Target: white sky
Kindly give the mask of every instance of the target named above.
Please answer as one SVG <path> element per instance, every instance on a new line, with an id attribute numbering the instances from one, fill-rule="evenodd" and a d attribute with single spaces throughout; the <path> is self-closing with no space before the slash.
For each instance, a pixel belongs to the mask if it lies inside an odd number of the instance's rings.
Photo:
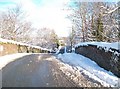
<path id="1" fill-rule="evenodd" d="M 71 23 L 69 19 L 66 18 L 66 17 L 68 14 L 67 10 L 63 10 L 65 6 L 64 4 L 65 4 L 70 0 L 5 0 L 7 1 L 1 0 L 0 3 L 3 1 L 3 2 L 16 3 L 21 3 L 22 6 L 25 11 L 27 12 L 29 20 L 32 21 L 34 27 L 39 28 L 46 27 L 52 29 L 54 29 L 58 36 L 67 36 L 69 32 L 70 26 L 71 28 Z"/>
<path id="2" fill-rule="evenodd" d="M 5 7 L 14 5 L 14 3 L 16 3 L 21 4 L 23 8 L 26 12 L 30 21 L 32 22 L 34 27 L 37 28 L 41 28 L 46 27 L 52 29 L 54 29 L 58 36 L 68 36 L 70 27 L 71 27 L 71 23 L 69 19 L 66 18 L 67 14 L 68 16 L 68 11 L 66 10 L 62 10 L 65 8 L 65 4 L 70 0 L 0 0 L 0 10 L 5 9 Z"/>
<path id="3" fill-rule="evenodd" d="M 70 13 L 66 10 L 62 10 L 65 8 L 65 4 L 71 0 L 0 0 L 0 9 L 5 7 L 6 5 L 9 6 L 14 3 L 21 3 L 23 7 L 23 8 L 27 13 L 30 16 L 28 16 L 30 21 L 32 21 L 34 27 L 39 28 L 46 27 L 52 29 L 54 29 L 56 33 L 60 36 L 68 36 L 70 28 L 72 25 L 69 19 L 66 18 L 66 16 Z M 95 0 L 90 0 L 90 1 L 94 1 Z M 89 0 L 85 0 L 86 1 L 87 1 Z M 109 0 L 112 1 L 113 1 L 113 0 Z M 82 0 L 80 0 L 82 1 L 84 1 Z M 115 0 L 116 1 L 118 0 Z"/>

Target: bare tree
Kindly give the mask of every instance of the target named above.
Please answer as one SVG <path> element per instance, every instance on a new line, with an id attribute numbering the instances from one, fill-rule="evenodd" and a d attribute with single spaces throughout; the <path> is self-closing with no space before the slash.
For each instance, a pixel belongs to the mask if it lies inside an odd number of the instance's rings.
<path id="1" fill-rule="evenodd" d="M 118 28 L 119 30 L 118 21 L 118 12 L 117 12 L 119 8 L 119 7 L 116 3 L 112 2 L 113 3 L 107 2 L 81 2 L 80 0 L 76 0 L 74 1 L 73 2 L 74 6 L 71 6 L 71 7 L 73 11 L 72 15 L 69 16 L 72 21 L 73 21 L 73 25 L 75 25 L 76 31 L 77 32 L 76 35 L 78 37 L 74 37 L 79 39 L 79 41 L 84 41 L 82 42 L 89 41 L 108 41 L 110 42 L 117 41 L 119 33 Z"/>
<path id="2" fill-rule="evenodd" d="M 86 2 L 74 1 L 76 2 L 74 2 L 76 7 L 72 7 L 75 8 L 71 10 L 73 10 L 73 13 L 70 17 L 70 18 L 73 22 L 74 26 L 75 24 L 76 30 L 79 30 L 76 32 L 79 32 L 79 35 L 78 33 L 75 35 L 80 36 L 78 37 L 82 40 L 79 40 L 84 42 L 89 40 L 88 39 L 89 27 L 88 28 L 90 21 L 90 10 L 89 6 L 90 8 L 90 3 Z"/>
<path id="3" fill-rule="evenodd" d="M 26 21 L 25 18 L 25 13 L 23 11 L 21 6 L 17 5 L 15 5 L 17 6 L 13 8 L 9 8 L 7 11 L 2 13 L 1 18 L 1 25 L 0 23 L 1 27 L 1 37 L 7 39 L 19 41 L 25 41 L 24 39 L 29 36 L 26 36 L 29 31 L 30 29 L 31 31 L 31 23 Z"/>
<path id="4" fill-rule="evenodd" d="M 42 47 L 51 49 L 58 48 L 59 44 L 58 36 L 56 34 L 53 29 L 45 28 L 41 28 L 43 29 L 38 29 L 36 33 L 37 33 L 35 38 L 34 43 L 37 43 L 35 45 L 41 46 Z"/>
<path id="5" fill-rule="evenodd" d="M 72 28 L 68 37 L 68 39 L 67 44 L 72 47 L 76 44 L 76 37 L 75 39 L 76 35 L 76 32 L 75 27 L 72 26 Z"/>

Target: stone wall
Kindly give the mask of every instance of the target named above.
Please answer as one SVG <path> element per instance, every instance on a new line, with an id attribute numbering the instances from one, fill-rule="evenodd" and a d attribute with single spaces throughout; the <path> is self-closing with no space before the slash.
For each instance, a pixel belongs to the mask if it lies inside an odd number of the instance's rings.
<path id="1" fill-rule="evenodd" d="M 100 47 L 102 48 L 97 48 L 97 46 L 93 45 L 89 45 L 87 46 L 80 46 L 75 48 L 75 52 L 78 54 L 80 54 L 91 59 L 96 62 L 99 66 L 109 71 L 110 71 L 115 75 L 119 77 L 120 77 L 120 55 L 116 55 L 115 53 L 116 52 L 120 53 L 119 50 L 111 49 L 111 50 L 115 52 L 108 51 L 107 52 L 103 49 L 105 48 Z"/>
<path id="2" fill-rule="evenodd" d="M 24 45 L 19 45 L 10 43 L 6 43 L 0 42 L 0 56 L 7 55 L 8 54 L 21 53 L 50 53 L 46 50 L 45 50 L 37 48 L 31 47 Z"/>
<path id="3" fill-rule="evenodd" d="M 9 45 L 5 43 L 0 43 L 0 56 L 1 56 L 9 54 L 18 53 L 18 49 L 17 51 L 18 47 L 18 46 L 13 44 L 9 44 Z"/>

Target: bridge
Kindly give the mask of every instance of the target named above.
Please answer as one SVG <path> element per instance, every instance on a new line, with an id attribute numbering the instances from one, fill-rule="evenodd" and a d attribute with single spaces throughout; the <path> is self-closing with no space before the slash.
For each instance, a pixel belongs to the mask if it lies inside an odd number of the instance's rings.
<path id="1" fill-rule="evenodd" d="M 87 86 L 94 87 L 101 87 L 105 86 L 98 81 L 95 81 L 95 80 L 89 77 L 81 71 L 80 70 L 78 74 L 76 70 L 76 69 L 73 68 L 72 70 L 66 67 L 66 64 L 65 64 L 55 56 L 58 56 L 53 54 L 47 54 L 51 51 L 50 50 L 42 48 L 38 46 L 35 46 L 18 42 L 12 41 L 10 40 L 0 39 L 0 56 L 9 54 L 20 53 L 29 53 L 31 54 L 18 58 L 17 58 L 13 61 L 2 67 L 2 72 L 0 69 L 0 71 L 2 75 L 2 85 L 4 87 L 89 87 Z M 69 52 L 74 52 L 78 54 L 82 55 L 96 62 L 98 65 L 106 70 L 110 71 L 115 75 L 118 77 L 120 77 L 120 55 L 120 50 L 118 50 L 111 48 L 110 49 L 106 51 L 106 48 L 100 47 L 96 46 L 98 45 L 86 44 L 88 45 L 84 45 L 76 46 L 74 51 L 73 49 L 72 51 L 71 47 L 64 47 L 58 52 L 61 52 L 63 54 L 65 52 L 71 53 Z M 5 61 L 4 58 L 1 57 L 2 60 L 0 61 Z M 11 57 L 8 57 L 8 61 L 10 58 Z M 37 54 L 32 54 L 34 53 L 39 53 Z M 119 79 L 118 82 L 119 84 Z"/>

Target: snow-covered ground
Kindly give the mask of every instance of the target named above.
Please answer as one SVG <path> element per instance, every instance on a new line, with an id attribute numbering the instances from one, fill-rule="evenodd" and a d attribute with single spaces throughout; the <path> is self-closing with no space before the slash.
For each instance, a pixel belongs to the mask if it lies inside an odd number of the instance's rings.
<path id="1" fill-rule="evenodd" d="M 27 53 L 15 53 L 17 54 L 13 54 L 2 56 L 0 58 L 0 70 L 4 67 L 9 63 L 16 60 L 18 58 L 28 55 L 30 55 L 30 52 L 29 54 Z"/>
<path id="2" fill-rule="evenodd" d="M 118 78 L 110 72 L 108 71 L 107 71 L 99 66 L 93 61 L 90 59 L 78 54 L 72 53 L 66 53 L 62 54 L 59 54 L 58 57 L 60 59 L 65 63 L 70 65 L 71 66 L 75 67 L 76 68 L 80 71 L 82 72 L 91 78 L 99 82 L 104 86 L 109 86 L 113 87 L 115 86 L 119 86 L 118 83 Z"/>

